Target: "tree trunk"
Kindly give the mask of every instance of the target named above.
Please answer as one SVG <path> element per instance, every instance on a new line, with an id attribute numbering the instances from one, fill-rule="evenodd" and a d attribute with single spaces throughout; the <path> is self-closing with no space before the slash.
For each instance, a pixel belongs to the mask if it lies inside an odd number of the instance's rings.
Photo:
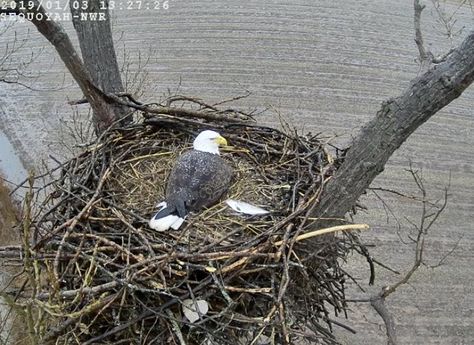
<path id="1" fill-rule="evenodd" d="M 326 185 L 319 203 L 315 208 L 314 214 L 320 217 L 341 218 L 354 206 L 356 201 L 369 186 L 378 174 L 382 172 L 386 163 L 395 150 L 421 125 L 442 108 L 458 97 L 474 81 L 474 30 L 467 37 L 460 46 L 456 49 L 442 62 L 436 65 L 414 80 L 405 92 L 401 96 L 384 102 L 375 117 L 365 125 L 347 153 L 344 162 L 335 175 Z"/>
<path id="2" fill-rule="evenodd" d="M 46 12 L 40 3 L 36 0 L 29 0 L 31 5 L 26 6 L 19 0 L 15 0 L 16 4 L 16 8 L 1 8 L 0 13 L 13 13 L 18 14 L 23 13 L 36 27 L 39 32 L 54 46 L 65 65 L 81 89 L 85 97 L 91 106 L 94 114 L 94 120 L 98 132 L 101 132 L 116 122 L 119 117 L 116 112 L 117 107 L 116 102 L 97 86 L 88 71 L 75 49 L 66 32 L 60 24 L 52 20 L 47 20 Z M 20 9 L 26 7 L 28 9 Z"/>
<path id="3" fill-rule="evenodd" d="M 108 9 L 108 1 L 90 0 L 81 1 L 81 5 L 78 9 L 74 9 L 75 2 L 70 1 L 70 9 L 73 19 L 73 24 L 78 37 L 84 63 L 95 85 L 106 93 L 119 93 L 124 91 L 112 36 L 109 10 Z M 114 107 L 115 119 L 123 118 L 128 111 L 128 108 L 115 102 Z M 92 20 L 92 15 L 99 20 Z M 89 18 L 89 20 L 84 20 L 83 16 Z"/>

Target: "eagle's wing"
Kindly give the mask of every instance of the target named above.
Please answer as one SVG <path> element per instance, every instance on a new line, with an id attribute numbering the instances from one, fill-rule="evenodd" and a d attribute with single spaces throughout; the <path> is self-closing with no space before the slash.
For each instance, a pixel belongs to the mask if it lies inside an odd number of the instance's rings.
<path id="1" fill-rule="evenodd" d="M 191 150 L 179 157 L 168 178 L 166 197 L 168 203 L 177 207 L 183 203 L 186 209 L 190 211 L 196 211 L 214 204 L 227 191 L 230 186 L 233 174 L 233 170 L 220 156 L 205 152 Z"/>

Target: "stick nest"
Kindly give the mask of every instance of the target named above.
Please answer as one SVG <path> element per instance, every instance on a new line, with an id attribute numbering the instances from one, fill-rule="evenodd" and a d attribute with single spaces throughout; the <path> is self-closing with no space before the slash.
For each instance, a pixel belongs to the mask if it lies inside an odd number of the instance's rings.
<path id="1" fill-rule="evenodd" d="M 25 243 L 24 254 L 25 270 L 30 277 L 22 293 L 30 309 L 29 317 L 40 343 L 69 344 L 269 344 L 301 343 L 302 338 L 320 344 L 334 344 L 331 316 L 345 311 L 344 290 L 345 275 L 340 266 L 352 245 L 355 235 L 341 234 L 324 236 L 300 241 L 298 236 L 315 229 L 311 213 L 325 181 L 335 172 L 340 159 L 329 155 L 322 142 L 315 136 L 299 136 L 289 129 L 282 131 L 266 127 L 218 121 L 189 120 L 155 116 L 137 125 L 107 132 L 81 154 L 63 164 L 48 188 L 52 190 L 36 212 L 26 216 L 23 226 L 26 236 L 34 239 L 32 244 Z M 179 154 L 189 149 L 195 136 L 204 129 L 217 130 L 231 145 L 221 154 L 235 169 L 235 179 L 225 198 L 239 199 L 262 207 L 272 212 L 266 216 L 248 217 L 234 213 L 223 201 L 197 214 L 190 215 L 181 230 L 158 233 L 148 227 L 148 219 L 156 212 L 155 205 L 163 199 L 167 175 Z M 209 311 L 192 324 L 184 315 L 183 303 L 207 301 Z"/>

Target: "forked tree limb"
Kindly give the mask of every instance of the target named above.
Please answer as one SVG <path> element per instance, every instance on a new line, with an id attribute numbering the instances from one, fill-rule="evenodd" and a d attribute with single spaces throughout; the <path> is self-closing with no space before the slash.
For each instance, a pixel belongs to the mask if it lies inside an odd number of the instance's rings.
<path id="1" fill-rule="evenodd" d="M 410 167 L 410 172 L 420 192 L 420 198 L 422 206 L 419 224 L 411 223 L 417 230 L 417 236 L 413 240 L 416 245 L 414 259 L 412 266 L 399 280 L 389 285 L 382 288 L 379 292 L 374 294 L 364 302 L 369 302 L 382 319 L 386 328 L 387 340 L 387 345 L 398 345 L 396 324 L 392 315 L 386 304 L 386 299 L 404 285 L 408 284 L 414 274 L 424 263 L 424 253 L 426 242 L 425 240 L 430 230 L 447 206 L 449 185 L 445 189 L 442 201 L 438 202 L 430 202 L 427 197 L 427 193 L 423 181 L 421 173 L 415 171 Z M 437 209 L 436 211 L 431 210 L 433 207 Z"/>
<path id="2" fill-rule="evenodd" d="M 94 118 L 99 131 L 101 131 L 110 126 L 116 121 L 115 110 L 116 105 L 107 98 L 103 91 L 96 86 L 83 62 L 61 24 L 53 20 L 47 19 L 48 17 L 45 10 L 37 0 L 30 0 L 28 6 L 20 6 L 21 1 L 15 0 L 18 8 L 27 7 L 24 10 L 12 9 L 12 13 L 19 14 L 25 14 L 29 13 L 32 17 L 27 17 L 35 26 L 40 33 L 53 45 L 57 52 L 90 104 L 95 114 Z M 1 12 L 9 11 L 11 9 L 2 9 Z"/>
<path id="3" fill-rule="evenodd" d="M 392 315 L 388 309 L 385 303 L 385 299 L 381 297 L 379 298 L 374 298 L 370 300 L 370 304 L 376 311 L 383 320 L 385 325 L 387 338 L 387 345 L 398 345 L 396 328 L 394 319 Z"/>
<path id="4" fill-rule="evenodd" d="M 434 58 L 432 53 L 425 46 L 422 34 L 421 27 L 421 14 L 425 6 L 420 3 L 420 0 L 414 0 L 414 20 L 415 40 L 419 53 L 422 71 L 426 71 L 430 66 Z"/>
<path id="5" fill-rule="evenodd" d="M 444 61 L 432 67 L 414 80 L 402 95 L 384 102 L 374 118 L 364 126 L 348 151 L 344 161 L 333 178 L 327 183 L 321 197 L 320 203 L 315 207 L 314 215 L 320 217 L 338 218 L 342 217 L 349 211 L 379 173 L 383 171 L 386 163 L 391 156 L 413 132 L 441 109 L 460 96 L 463 92 L 474 80 L 474 31 L 471 31 L 458 48 L 454 49 Z"/>

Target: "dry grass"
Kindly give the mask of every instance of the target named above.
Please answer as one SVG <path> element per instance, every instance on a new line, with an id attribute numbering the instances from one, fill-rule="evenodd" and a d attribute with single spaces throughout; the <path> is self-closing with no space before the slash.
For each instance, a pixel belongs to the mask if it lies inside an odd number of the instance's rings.
<path id="1" fill-rule="evenodd" d="M 262 164 L 255 164 L 255 158 L 249 150 L 237 147 L 228 147 L 223 149 L 223 156 L 232 166 L 235 174 L 232 185 L 225 198 L 241 200 L 263 207 L 273 213 L 274 217 L 263 219 L 244 219 L 228 208 L 223 199 L 220 203 L 197 214 L 192 214 L 187 220 L 188 225 L 180 234 L 196 240 L 196 246 L 200 246 L 203 239 L 218 239 L 238 228 L 243 234 L 256 235 L 268 227 L 268 223 L 283 218 L 283 214 L 287 212 L 284 195 L 290 193 L 291 187 L 287 181 L 278 181 L 274 178 L 270 181 L 269 176 L 280 168 L 284 169 L 285 162 L 275 164 L 272 160 Z M 180 154 L 190 149 L 189 138 L 183 141 L 177 136 L 174 142 L 164 150 L 160 147 L 148 154 L 136 156 L 124 160 L 116 164 L 113 173 L 106 183 L 106 189 L 114 192 L 114 198 L 120 201 L 122 207 L 152 216 L 155 211 L 157 202 L 164 200 L 164 192 L 167 177 L 175 161 Z M 153 137 L 139 142 L 141 146 L 151 147 L 161 139 Z"/>

